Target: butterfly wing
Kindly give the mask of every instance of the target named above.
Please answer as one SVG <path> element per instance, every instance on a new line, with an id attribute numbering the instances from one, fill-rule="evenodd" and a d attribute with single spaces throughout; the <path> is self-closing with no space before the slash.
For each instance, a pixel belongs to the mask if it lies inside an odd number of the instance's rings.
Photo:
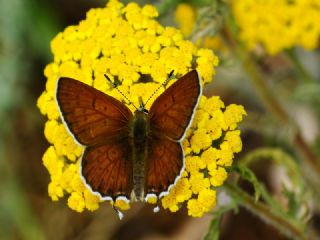
<path id="1" fill-rule="evenodd" d="M 131 146 L 128 138 L 124 138 L 117 141 L 111 141 L 107 143 L 91 146 L 86 148 L 83 155 L 81 165 L 82 166 L 81 171 L 83 178 L 92 191 L 99 193 L 102 199 L 111 200 L 111 199 L 115 201 L 117 197 L 122 196 L 129 200 L 131 192 L 133 188 L 132 175 L 132 157 Z"/>
<path id="2" fill-rule="evenodd" d="M 119 101 L 79 81 L 68 78 L 61 78 L 58 82 L 56 95 L 62 118 L 73 136 L 79 143 L 87 146 L 84 151 L 81 162 L 81 173 L 87 186 L 94 192 L 99 194 L 102 199 L 109 200 L 116 200 L 117 197 L 122 196 L 129 200 L 132 189 L 132 149 L 129 136 L 129 125 L 132 118 L 132 113 L 126 106 Z"/>
<path id="3" fill-rule="evenodd" d="M 168 193 L 170 188 L 181 175 L 184 168 L 184 158 L 183 149 L 181 145 L 181 141 L 191 122 L 202 91 L 199 77 L 197 72 L 193 70 L 181 78 L 173 84 L 161 95 L 157 98 L 151 107 L 149 115 L 149 134 L 147 142 L 148 150 L 146 161 L 147 166 L 146 189 L 146 194 L 154 194 L 160 198 Z"/>
<path id="4" fill-rule="evenodd" d="M 196 70 L 193 70 L 182 77 L 173 84 L 155 100 L 150 109 L 149 117 L 150 131 L 165 135 L 175 141 L 180 141 L 183 137 L 192 120 L 196 106 L 200 98 L 202 89 L 201 86 L 200 79 Z"/>
<path id="5" fill-rule="evenodd" d="M 149 194 L 154 194 L 160 198 L 164 195 L 166 195 L 169 190 L 170 185 L 174 184 L 177 177 L 181 175 L 181 172 L 183 168 L 183 150 L 180 142 L 175 142 L 168 139 L 156 136 L 148 137 L 148 148 L 147 167 L 146 184 L 146 188 L 147 198 Z"/>
<path id="6" fill-rule="evenodd" d="M 124 134 L 128 134 L 129 130 L 129 123 L 132 118 L 132 113 L 125 105 L 116 99 L 101 92 L 85 84 L 70 78 L 60 78 L 58 81 L 56 97 L 62 117 L 68 128 L 76 140 L 83 145 L 92 145 L 108 139 L 113 139 Z"/>

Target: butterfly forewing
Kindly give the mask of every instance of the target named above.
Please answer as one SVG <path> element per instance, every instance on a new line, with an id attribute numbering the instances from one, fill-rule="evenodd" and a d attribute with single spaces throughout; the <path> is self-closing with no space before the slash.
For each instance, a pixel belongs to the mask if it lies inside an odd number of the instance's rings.
<path id="1" fill-rule="evenodd" d="M 132 113 L 124 104 L 114 98 L 107 95 L 85 84 L 70 78 L 62 78 L 58 80 L 57 93 L 57 101 L 64 120 L 72 134 L 78 142 L 84 145 L 92 145 L 108 139 L 116 138 L 124 134 L 128 134 L 129 130 L 129 123 L 132 118 Z"/>
<path id="2" fill-rule="evenodd" d="M 102 198 L 106 198 L 110 197 L 114 200 L 119 196 L 124 196 L 128 199 L 130 199 L 130 195 L 133 188 L 132 175 L 132 156 L 131 147 L 128 138 L 123 138 L 116 141 L 93 146 L 86 148 L 82 158 L 82 176 L 85 178 L 86 182 L 94 192 L 98 192 Z"/>
<path id="3" fill-rule="evenodd" d="M 201 94 L 201 86 L 199 77 L 197 71 L 193 70 L 185 75 L 173 84 L 163 93 L 155 100 L 150 109 L 149 117 L 150 131 L 163 134 L 173 140 L 178 141 L 182 138 L 188 126 L 192 119 L 193 113 Z"/>

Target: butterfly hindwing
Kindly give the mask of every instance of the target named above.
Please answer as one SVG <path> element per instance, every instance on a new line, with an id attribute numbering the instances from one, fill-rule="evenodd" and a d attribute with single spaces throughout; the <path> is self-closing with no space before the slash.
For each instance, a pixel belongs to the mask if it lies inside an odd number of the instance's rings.
<path id="1" fill-rule="evenodd" d="M 155 100 L 150 109 L 149 117 L 150 131 L 165 135 L 171 139 L 176 141 L 180 141 L 183 137 L 191 121 L 197 104 L 201 95 L 201 85 L 199 77 L 197 71 L 193 70 L 182 77 L 173 84 L 163 93 Z"/>
<path id="2" fill-rule="evenodd" d="M 68 128 L 79 143 L 85 145 L 92 145 L 107 139 L 117 138 L 123 134 L 128 134 L 129 130 L 128 127 L 129 123 L 132 118 L 132 113 L 125 105 L 116 99 L 101 92 L 85 84 L 70 78 L 60 78 L 57 87 L 57 101 L 64 120 Z"/>
<path id="3" fill-rule="evenodd" d="M 167 191 L 171 185 L 175 182 L 176 178 L 180 176 L 183 165 L 183 151 L 180 142 L 175 142 L 170 140 L 166 138 L 162 138 L 158 136 L 153 136 L 148 138 L 147 143 L 148 147 L 146 179 L 146 194 L 156 194 L 157 196 L 163 192 Z"/>
<path id="4" fill-rule="evenodd" d="M 83 155 L 81 165 L 82 176 L 84 177 L 86 183 L 89 185 L 93 192 L 98 192 L 102 198 L 106 198 L 110 197 L 114 200 L 119 196 L 123 196 L 130 200 L 130 195 L 133 188 L 132 175 L 132 150 L 128 138 L 124 138 L 117 141 L 111 141 L 108 143 L 100 144 L 86 148 Z"/>

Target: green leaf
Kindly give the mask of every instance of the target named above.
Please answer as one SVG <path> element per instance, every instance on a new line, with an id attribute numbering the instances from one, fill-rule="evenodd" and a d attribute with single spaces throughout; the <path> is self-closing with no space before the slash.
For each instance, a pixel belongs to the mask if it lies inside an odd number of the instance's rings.
<path id="1" fill-rule="evenodd" d="M 255 175 L 252 170 L 245 166 L 237 166 L 235 169 L 240 175 L 242 177 L 246 180 L 250 182 L 253 185 L 255 193 L 255 200 L 258 201 L 260 197 L 262 192 L 262 188 L 263 188 L 257 179 Z"/>
<path id="2" fill-rule="evenodd" d="M 255 201 L 257 201 L 261 198 L 263 198 L 267 205 L 268 205 L 277 211 L 282 211 L 282 207 L 276 202 L 266 189 L 263 183 L 259 182 L 252 170 L 251 170 L 247 167 L 244 165 L 240 165 L 235 168 L 235 170 L 239 173 L 241 177 L 250 182 L 253 186 L 254 187 Z"/>
<path id="3" fill-rule="evenodd" d="M 219 227 L 220 225 L 220 221 L 222 216 L 221 216 L 217 218 L 213 218 L 211 222 L 207 233 L 204 239 L 205 240 L 218 240 L 220 235 Z"/>
<path id="4" fill-rule="evenodd" d="M 283 185 L 283 193 L 287 199 L 288 201 L 288 209 L 287 213 L 288 215 L 293 217 L 296 218 L 299 212 L 300 208 L 300 206 L 301 202 L 297 200 L 296 194 L 292 191 L 291 191 Z"/>

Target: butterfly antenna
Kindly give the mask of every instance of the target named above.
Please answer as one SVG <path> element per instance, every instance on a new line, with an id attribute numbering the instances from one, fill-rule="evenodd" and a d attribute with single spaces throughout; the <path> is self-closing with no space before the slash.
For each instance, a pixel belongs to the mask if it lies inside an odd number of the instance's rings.
<path id="1" fill-rule="evenodd" d="M 130 104 L 137 110 L 139 109 L 127 98 L 129 97 L 126 97 L 122 91 L 118 88 L 117 87 L 115 83 L 113 82 L 112 81 L 107 75 L 108 74 L 104 74 L 105 78 L 109 81 L 116 90 L 127 100 L 129 104 Z"/>
<path id="2" fill-rule="evenodd" d="M 144 105 L 146 106 L 149 100 L 151 100 L 155 94 L 159 91 L 162 86 L 163 88 L 172 77 L 174 72 L 174 70 L 172 70 L 169 74 L 168 78 L 153 92 Z"/>

